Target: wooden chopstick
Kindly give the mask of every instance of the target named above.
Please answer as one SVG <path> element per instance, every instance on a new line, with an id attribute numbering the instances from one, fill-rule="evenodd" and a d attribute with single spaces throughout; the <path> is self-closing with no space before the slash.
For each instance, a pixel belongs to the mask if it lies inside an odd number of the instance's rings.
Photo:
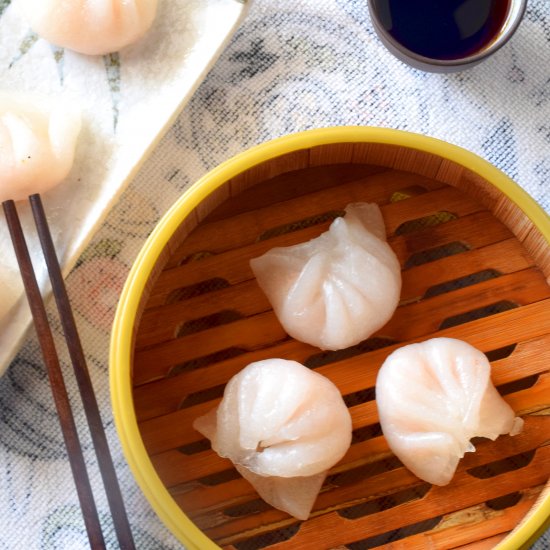
<path id="1" fill-rule="evenodd" d="M 133 550 L 135 547 L 120 488 L 101 419 L 99 409 L 87 367 L 84 354 L 46 217 L 40 196 L 36 194 L 29 197 L 32 211 L 47 267 L 67 346 L 82 400 L 119 544 L 123 550 Z M 36 278 L 15 203 L 10 200 L 2 203 L 37 333 L 48 374 L 51 388 L 62 430 L 91 548 L 104 549 L 105 545 L 88 475 L 58 357 L 43 301 Z"/>
<path id="2" fill-rule="evenodd" d="M 37 333 L 46 366 L 52 392 L 69 458 L 69 460 L 90 542 L 91 548 L 105 548 L 98 515 L 94 500 L 78 435 L 51 330 L 49 324 L 44 303 L 42 299 L 17 211 L 13 201 L 5 201 L 3 207 L 11 237 Z"/>

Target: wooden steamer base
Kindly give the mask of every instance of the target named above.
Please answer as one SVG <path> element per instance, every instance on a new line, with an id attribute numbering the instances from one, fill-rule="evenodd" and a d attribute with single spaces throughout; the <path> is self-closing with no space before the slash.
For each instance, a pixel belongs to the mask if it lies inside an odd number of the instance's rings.
<path id="1" fill-rule="evenodd" d="M 251 168 L 215 191 L 182 225 L 162 255 L 144 301 L 135 339 L 133 390 L 140 433 L 157 472 L 179 506 L 204 533 L 222 547 L 233 549 L 295 549 L 458 548 L 479 549 L 492 548 L 530 512 L 550 475 L 550 286 L 550 254 L 548 244 L 518 207 L 479 176 L 450 161 L 419 151 L 381 144 L 340 143 L 296 151 Z M 252 361 L 271 357 L 294 359 L 320 371 L 340 388 L 353 418 L 354 441 L 345 458 L 331 470 L 309 520 L 303 523 L 263 503 L 249 484 L 239 476 L 228 460 L 218 457 L 192 425 L 193 420 L 218 404 L 227 380 Z M 287 337 L 253 278 L 248 262 L 273 247 L 303 242 L 322 233 L 349 202 L 376 202 L 381 206 L 390 243 L 404 267 L 401 304 L 388 324 L 361 345 L 337 352 L 325 352 Z M 376 372 L 387 355 L 398 346 L 436 336 L 449 336 L 465 340 L 485 352 L 491 360 L 495 386 L 526 423 L 522 435 L 474 442 L 478 452 L 465 455 L 452 482 L 446 487 L 430 486 L 407 471 L 389 450 L 380 430 L 374 396 Z"/>

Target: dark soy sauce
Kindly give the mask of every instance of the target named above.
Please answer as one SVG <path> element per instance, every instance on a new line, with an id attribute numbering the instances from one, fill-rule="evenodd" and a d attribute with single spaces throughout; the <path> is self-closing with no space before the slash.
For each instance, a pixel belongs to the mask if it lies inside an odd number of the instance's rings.
<path id="1" fill-rule="evenodd" d="M 434 59 L 456 59 L 466 57 L 484 49 L 500 32 L 508 12 L 509 0 L 372 0 L 381 23 L 392 37 L 412 52 Z"/>

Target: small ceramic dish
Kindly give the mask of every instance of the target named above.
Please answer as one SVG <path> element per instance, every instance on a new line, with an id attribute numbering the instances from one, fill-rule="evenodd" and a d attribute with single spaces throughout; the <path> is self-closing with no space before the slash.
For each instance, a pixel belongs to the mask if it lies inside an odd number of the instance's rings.
<path id="1" fill-rule="evenodd" d="M 473 153 L 429 137 L 385 129 L 345 127 L 315 130 L 285 137 L 251 149 L 217 167 L 189 189 L 167 213 L 150 236 L 132 268 L 120 300 L 111 342 L 111 385 L 114 414 L 123 449 L 138 482 L 161 519 L 187 548 L 359 549 L 376 547 L 423 548 L 494 547 L 509 550 L 525 547 L 545 529 L 550 512 L 550 450 L 548 446 L 550 393 L 550 221 L 544 212 L 508 177 Z M 191 423 L 218 403 L 228 379 L 252 361 L 270 357 L 293 358 L 326 375 L 338 386 L 353 417 L 353 443 L 347 455 L 330 472 L 308 520 L 301 522 L 265 504 L 226 459 L 219 458 Z M 382 209 L 390 242 L 404 270 L 401 302 L 393 318 L 369 340 L 343 351 L 325 352 L 287 337 L 254 279 L 248 261 L 274 246 L 303 242 L 323 232 L 350 201 L 377 202 Z M 449 336 L 465 340 L 485 352 L 491 361 L 495 386 L 526 423 L 522 435 L 476 442 L 477 452 L 466 454 L 449 486 L 436 488 L 417 479 L 393 457 L 380 431 L 373 391 L 377 370 L 389 353 L 401 345 L 435 336 Z"/>
<path id="2" fill-rule="evenodd" d="M 391 10 L 391 3 L 381 2 L 377 0 L 368 0 L 369 9 L 373 26 L 383 44 L 397 58 L 415 68 L 429 72 L 446 73 L 461 71 L 474 67 L 495 53 L 511 39 L 523 19 L 527 4 L 527 0 L 510 0 L 506 2 L 507 8 L 502 24 L 491 39 L 475 50 L 464 55 L 450 58 L 429 57 L 411 49 L 397 39 L 392 31 L 393 24 Z M 464 2 L 461 7 L 453 6 L 455 18 L 461 10 L 467 19 L 462 23 L 461 33 L 470 39 L 472 34 L 481 34 L 481 31 L 471 27 L 472 14 L 467 12 L 470 5 L 480 14 L 487 7 L 487 3 L 483 6 L 470 4 Z M 441 21 L 441 28 L 452 36 L 448 21 Z M 425 18 L 431 24 L 436 24 L 435 17 Z M 422 33 L 422 29 L 411 27 L 417 34 Z M 430 4 L 423 4 L 421 9 Z M 502 0 L 501 4 L 506 3 Z"/>

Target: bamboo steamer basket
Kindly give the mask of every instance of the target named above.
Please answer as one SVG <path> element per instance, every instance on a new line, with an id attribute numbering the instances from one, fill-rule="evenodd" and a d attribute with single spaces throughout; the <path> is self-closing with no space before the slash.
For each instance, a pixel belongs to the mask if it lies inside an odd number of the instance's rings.
<path id="1" fill-rule="evenodd" d="M 445 548 L 510 550 L 527 546 L 545 530 L 550 512 L 550 417 L 550 221 L 544 212 L 511 180 L 484 160 L 462 149 L 428 137 L 387 129 L 346 127 L 315 130 L 293 135 L 258 146 L 220 165 L 189 189 L 161 220 L 137 258 L 122 294 L 114 325 L 111 347 L 111 386 L 114 415 L 123 450 L 140 487 L 164 523 L 187 548 L 355 550 L 370 548 L 412 549 Z M 343 460 L 331 469 L 309 520 L 301 522 L 263 503 L 228 460 L 218 457 L 191 424 L 220 401 L 226 381 L 250 362 L 269 357 L 295 359 L 327 376 L 339 387 L 353 418 L 353 443 Z M 294 340 L 285 334 L 253 277 L 248 262 L 274 246 L 291 245 L 317 236 L 353 201 L 378 202 L 385 220 L 389 241 L 404 267 L 401 302 L 393 318 L 371 338 L 351 349 L 327 353 Z M 526 424 L 520 436 L 474 441 L 478 452 L 466 454 L 449 486 L 436 488 L 416 478 L 392 455 L 380 430 L 373 392 L 377 370 L 387 355 L 397 347 L 436 336 L 449 336 L 465 340 L 485 352 L 491 361 L 493 382 Z"/>

